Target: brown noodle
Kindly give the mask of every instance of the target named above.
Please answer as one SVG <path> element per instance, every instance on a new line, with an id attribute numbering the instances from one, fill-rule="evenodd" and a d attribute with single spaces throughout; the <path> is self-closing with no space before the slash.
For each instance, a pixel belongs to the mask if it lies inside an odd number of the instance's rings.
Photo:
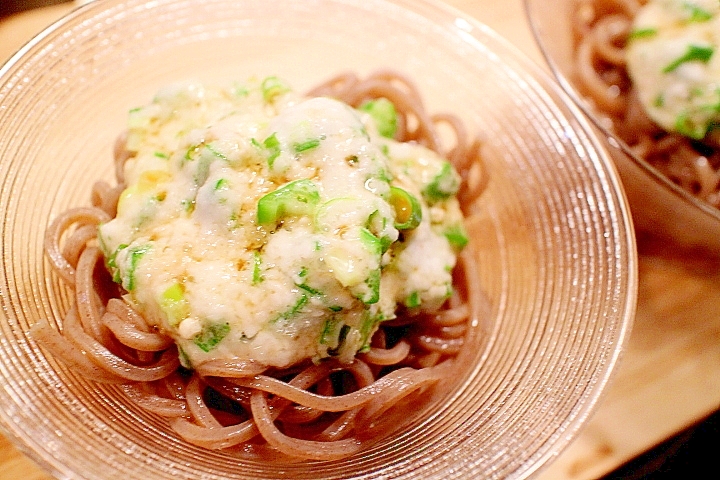
<path id="1" fill-rule="evenodd" d="M 121 137 L 115 148 L 117 187 L 99 181 L 92 190 L 92 207 L 76 208 L 62 213 L 47 229 L 45 248 L 52 267 L 74 293 L 74 304 L 63 320 L 61 334 L 47 322 L 38 322 L 31 332 L 41 344 L 83 376 L 98 382 L 117 384 L 128 397 L 141 408 L 165 418 L 176 432 L 189 443 L 211 449 L 231 449 L 256 458 L 334 459 L 352 455 L 408 413 L 396 409 L 395 417 L 387 411 L 429 395 L 429 389 L 446 377 L 470 329 L 468 321 L 479 316 L 480 298 L 469 290 L 466 283 L 478 275 L 472 241 L 461 254 L 454 275 L 455 292 L 440 312 L 415 316 L 401 315 L 396 320 L 385 322 L 372 339 L 370 352 L 359 354 L 349 365 L 330 358 L 317 364 L 308 363 L 281 370 L 249 362 L 210 361 L 197 366 L 192 373 L 180 367 L 173 340 L 151 326 L 122 299 L 123 290 L 109 279 L 95 236 L 98 225 L 113 218 L 118 196 L 123 189 L 122 164 L 128 157 Z M 309 95 L 329 95 L 356 106 L 369 97 L 386 97 L 395 104 L 401 116 L 398 141 L 416 141 L 441 153 L 454 163 L 464 180 L 458 195 L 465 214 L 487 184 L 482 167 L 479 141 L 470 139 L 461 122 L 451 115 L 428 116 L 411 81 L 394 71 L 379 71 L 362 80 L 350 73 L 338 76 L 312 90 Z M 443 149 L 438 124 L 453 132 L 450 148 Z M 469 238 L 475 237 L 472 220 L 467 222 Z"/>
<path id="2" fill-rule="evenodd" d="M 582 94 L 591 100 L 593 108 L 602 115 L 607 127 L 618 135 L 638 157 L 643 158 L 681 188 L 720 209 L 720 150 L 716 146 L 693 141 L 679 134 L 665 131 L 650 120 L 643 109 L 627 72 L 624 49 L 636 12 L 647 0 L 578 0 L 572 21 L 575 46 L 575 77 Z"/>

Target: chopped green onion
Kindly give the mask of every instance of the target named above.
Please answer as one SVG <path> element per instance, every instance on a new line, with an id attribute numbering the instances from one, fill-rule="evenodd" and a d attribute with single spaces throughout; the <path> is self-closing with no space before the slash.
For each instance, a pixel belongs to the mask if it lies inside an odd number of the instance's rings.
<path id="1" fill-rule="evenodd" d="M 228 161 L 228 157 L 224 154 L 218 150 L 212 145 L 211 144 L 207 144 L 206 143 L 205 148 L 209 151 L 216 157 L 222 160 L 227 161 Z"/>
<path id="2" fill-rule="evenodd" d="M 444 232 L 444 235 L 452 247 L 458 250 L 462 249 L 468 244 L 469 240 L 466 233 L 464 229 L 461 225 L 457 225 L 450 228 Z"/>
<path id="3" fill-rule="evenodd" d="M 285 312 L 279 315 L 274 321 L 275 322 L 279 321 L 280 319 L 284 320 L 288 320 L 297 315 L 308 302 L 308 297 L 303 293 L 293 305 Z"/>
<path id="4" fill-rule="evenodd" d="M 712 47 L 693 45 L 689 45 L 685 54 L 675 60 L 669 64 L 663 69 L 663 73 L 670 73 L 686 62 L 697 61 L 704 63 L 708 63 L 714 52 L 714 48 Z"/>
<path id="5" fill-rule="evenodd" d="M 389 204 L 395 209 L 395 221 L 394 226 L 399 230 L 408 230 L 416 228 L 422 222 L 422 210 L 419 202 L 417 198 L 402 188 L 392 186 L 390 190 Z"/>
<path id="6" fill-rule="evenodd" d="M 261 85 L 263 99 L 268 103 L 273 102 L 277 97 L 290 91 L 291 89 L 287 83 L 275 76 L 271 76 L 264 79 Z"/>
<path id="7" fill-rule="evenodd" d="M 262 282 L 264 279 L 261 268 L 262 264 L 262 260 L 260 254 L 254 250 L 253 255 L 253 266 L 252 285 L 256 285 Z"/>
<path id="8" fill-rule="evenodd" d="M 107 259 L 107 265 L 111 270 L 113 274 L 113 280 L 116 284 L 121 282 L 120 272 L 118 268 L 117 261 L 117 256 L 120 251 L 128 247 L 128 244 L 120 244 L 116 249 Z"/>
<path id="9" fill-rule="evenodd" d="M 381 270 L 379 267 L 371 271 L 364 283 L 355 286 L 354 289 L 356 292 L 356 297 L 366 305 L 376 304 L 379 300 L 380 294 Z"/>
<path id="10" fill-rule="evenodd" d="M 713 19 L 713 14 L 702 8 L 692 2 L 683 2 L 683 8 L 690 11 L 690 15 L 689 22 L 704 22 Z"/>
<path id="11" fill-rule="evenodd" d="M 135 247 L 130 250 L 129 255 L 129 261 L 130 265 L 127 274 L 127 281 L 125 287 L 128 291 L 133 291 L 136 286 L 136 270 L 140 260 L 145 254 L 151 250 L 151 247 L 148 245 L 142 245 L 144 246 Z"/>
<path id="12" fill-rule="evenodd" d="M 640 29 L 635 29 L 631 31 L 628 35 L 628 40 L 632 40 L 644 38 L 648 38 L 656 35 L 659 31 L 655 28 L 642 28 Z"/>
<path id="13" fill-rule="evenodd" d="M 272 168 L 275 159 L 280 155 L 281 151 L 281 147 L 278 139 L 275 133 L 274 133 L 263 141 L 263 146 L 269 151 L 268 162 L 269 166 Z"/>
<path id="14" fill-rule="evenodd" d="M 267 160 L 270 168 L 272 168 L 275 160 L 281 153 L 281 148 L 279 140 L 277 138 L 276 133 L 274 133 L 263 141 L 263 146 L 269 151 L 269 155 Z"/>
<path id="15" fill-rule="evenodd" d="M 320 196 L 317 186 L 310 179 L 301 179 L 289 183 L 266 195 L 260 198 L 257 207 L 257 222 L 261 225 L 272 225 L 287 216 L 293 216 L 309 214 L 313 212 L 316 204 L 319 202 Z"/>
<path id="16" fill-rule="evenodd" d="M 360 239 L 363 244 L 373 255 L 377 255 L 379 256 L 382 252 L 382 245 L 381 240 L 370 231 L 366 228 L 360 228 Z"/>
<path id="17" fill-rule="evenodd" d="M 295 143 L 293 146 L 295 152 L 300 153 L 316 148 L 320 145 L 321 141 L 318 137 L 313 139 L 310 139 L 303 142 Z"/>
<path id="18" fill-rule="evenodd" d="M 215 184 L 214 189 L 215 191 L 226 190 L 229 188 L 229 183 L 227 179 L 221 178 Z"/>
<path id="19" fill-rule="evenodd" d="M 184 287 L 179 283 L 174 283 L 163 292 L 160 304 L 161 307 L 167 316 L 170 324 L 175 326 L 188 316 L 189 312 L 189 306 L 184 294 Z"/>
<path id="20" fill-rule="evenodd" d="M 301 284 L 296 284 L 297 287 L 303 290 L 313 296 L 319 297 L 323 296 L 323 292 L 310 286 L 304 283 Z"/>
<path id="21" fill-rule="evenodd" d="M 336 318 L 330 318 L 325 321 L 320 335 L 319 344 L 324 345 L 328 343 L 330 335 L 334 333 L 339 322 Z"/>
<path id="22" fill-rule="evenodd" d="M 421 299 L 420 295 L 418 291 L 414 291 L 405 299 L 404 303 L 406 307 L 410 308 L 414 308 L 419 307 L 421 303 Z"/>
<path id="23" fill-rule="evenodd" d="M 393 103 L 386 98 L 380 98 L 367 101 L 360 105 L 359 110 L 368 113 L 374 121 L 380 135 L 387 138 L 393 138 L 397 130 L 398 118 L 397 112 Z"/>
<path id="24" fill-rule="evenodd" d="M 208 352 L 216 347 L 229 332 L 231 326 L 227 323 L 216 323 L 214 324 L 206 325 L 198 335 L 193 340 L 195 344 L 203 351 Z"/>
<path id="25" fill-rule="evenodd" d="M 449 161 L 444 161 L 440 171 L 426 187 L 422 191 L 423 197 L 431 204 L 448 198 L 457 193 L 459 186 L 459 181 Z"/>

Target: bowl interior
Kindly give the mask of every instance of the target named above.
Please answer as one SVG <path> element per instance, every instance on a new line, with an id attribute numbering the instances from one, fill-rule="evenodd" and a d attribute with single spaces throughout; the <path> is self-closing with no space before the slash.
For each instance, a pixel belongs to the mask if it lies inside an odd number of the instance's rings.
<path id="1" fill-rule="evenodd" d="M 412 0 L 313 0 L 308 2 L 251 0 L 105 0 L 78 9 L 31 41 L 0 70 L 0 109 L 5 120 L 0 128 L 0 227 L 2 258 L 0 273 L 0 374 L 2 378 L 0 424 L 21 449 L 58 477 L 133 478 L 439 478 L 525 477 L 541 468 L 567 445 L 592 411 L 614 369 L 632 321 L 637 285 L 633 230 L 622 188 L 607 154 L 568 100 L 543 74 L 485 26 L 437 4 Z M 280 466 L 241 461 L 223 452 L 204 450 L 182 442 L 161 420 L 134 407 L 117 387 L 99 386 L 80 378 L 49 356 L 28 337 L 28 328 L 43 317 L 56 324 L 70 305 L 70 296 L 42 256 L 44 228 L 61 210 L 88 204 L 91 185 L 99 178 L 113 179 L 112 144 L 125 124 L 127 110 L 147 101 L 162 85 L 189 78 L 213 83 L 272 74 L 283 76 L 301 91 L 345 69 L 363 73 L 391 66 L 416 80 L 429 111 L 459 114 L 469 130 L 485 137 L 484 161 L 490 184 L 477 209 L 482 235 L 477 239 L 480 283 L 473 287 L 487 300 L 487 315 L 475 319 L 461 372 L 433 409 L 362 453 L 345 460 Z"/>
<path id="2" fill-rule="evenodd" d="M 651 234 L 663 241 L 670 242 L 685 251 L 696 252 L 716 256 L 720 255 L 720 210 L 697 198 L 680 187 L 634 152 L 626 143 L 613 132 L 607 121 L 602 119 L 592 105 L 578 89 L 576 52 L 572 21 L 573 13 L 577 8 L 579 0 L 562 0 L 555 3 L 552 9 L 547 8 L 547 3 L 542 0 L 524 0 L 525 8 L 534 37 L 554 76 L 563 89 L 590 120 L 614 161 L 628 197 L 635 226 L 639 232 Z"/>

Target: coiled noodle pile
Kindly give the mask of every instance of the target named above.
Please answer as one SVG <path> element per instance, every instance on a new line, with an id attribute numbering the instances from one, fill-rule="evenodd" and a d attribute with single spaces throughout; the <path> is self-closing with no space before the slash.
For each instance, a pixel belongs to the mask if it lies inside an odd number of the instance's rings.
<path id="1" fill-rule="evenodd" d="M 334 358 L 281 370 L 252 363 L 205 362 L 191 371 L 180 367 L 173 339 L 154 329 L 122 299 L 123 290 L 109 278 L 96 240 L 97 226 L 111 219 L 124 186 L 123 163 L 129 156 L 120 137 L 115 150 L 117 186 L 99 180 L 92 189 L 92 206 L 70 209 L 54 220 L 46 232 L 45 251 L 55 272 L 74 293 L 74 304 L 63 320 L 61 333 L 44 320 L 33 327 L 32 334 L 49 351 L 87 379 L 118 385 L 138 406 L 167 419 L 172 429 L 188 442 L 211 449 L 229 449 L 258 458 L 329 459 L 345 457 L 356 452 L 408 413 L 393 407 L 428 398 L 429 390 L 447 377 L 481 308 L 478 293 L 467 287 L 478 274 L 474 259 L 472 205 L 482 192 L 487 180 L 480 161 L 480 143 L 468 135 L 458 118 L 445 114 L 431 116 L 426 111 L 412 82 L 394 71 L 377 71 L 363 80 L 351 73 L 336 76 L 308 93 L 334 97 L 355 107 L 368 98 L 386 97 L 394 103 L 401 118 L 396 138 L 401 141 L 416 141 L 442 154 L 453 163 L 464 180 L 458 195 L 465 214 L 470 245 L 461 253 L 454 275 L 454 293 L 440 312 L 432 315 L 402 316 L 384 323 L 373 337 L 370 352 L 358 354 L 353 362 L 345 365 Z M 453 133 L 443 139 L 440 131 Z"/>
<path id="2" fill-rule="evenodd" d="M 682 135 L 663 130 L 649 119 L 638 99 L 637 94 L 627 73 L 624 47 L 631 29 L 634 16 L 646 0 L 578 0 L 572 21 L 575 41 L 575 77 L 579 88 L 606 122 L 606 126 L 626 142 L 637 156 L 646 160 L 676 184 L 693 195 L 720 209 L 720 152 L 716 143 L 694 141 Z"/>

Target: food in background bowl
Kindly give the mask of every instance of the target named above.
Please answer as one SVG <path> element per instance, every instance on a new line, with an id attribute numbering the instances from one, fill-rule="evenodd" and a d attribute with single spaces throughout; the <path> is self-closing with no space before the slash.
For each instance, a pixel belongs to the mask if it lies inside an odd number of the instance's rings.
<path id="1" fill-rule="evenodd" d="M 720 46 L 720 6 L 716 1 L 654 0 L 645 1 L 625 0 L 579 0 L 573 12 L 573 20 L 578 86 L 582 93 L 588 96 L 594 108 L 609 122 L 608 126 L 640 157 L 647 161 L 683 189 L 715 207 L 720 207 L 720 156 L 717 127 L 720 123 L 720 96 L 719 91 L 720 55 L 715 52 Z"/>
<path id="2" fill-rule="evenodd" d="M 379 71 L 362 80 L 352 74 L 340 75 L 302 97 L 276 75 L 217 87 L 192 82 L 165 87 L 149 104 L 130 110 L 127 133 L 120 138 L 116 154 L 117 187 L 98 181 L 93 192 L 94 207 L 68 209 L 48 229 L 46 249 L 55 271 L 74 289 L 75 303 L 65 317 L 62 336 L 44 321 L 35 325 L 33 335 L 87 379 L 118 384 L 138 405 L 168 419 L 173 429 L 192 444 L 215 449 L 235 448 L 261 458 L 288 457 L 327 460 L 351 455 L 372 441 L 399 416 L 431 397 L 429 391 L 451 375 L 456 354 L 462 348 L 469 318 L 480 316 L 480 305 L 467 284 L 474 281 L 473 255 L 463 255 L 459 271 L 453 274 L 458 255 L 469 242 L 462 210 L 470 213 L 484 186 L 478 141 L 469 141 L 460 120 L 451 115 L 428 116 L 413 84 L 397 72 Z M 452 148 L 443 147 L 437 127 L 440 122 L 452 128 Z"/>

